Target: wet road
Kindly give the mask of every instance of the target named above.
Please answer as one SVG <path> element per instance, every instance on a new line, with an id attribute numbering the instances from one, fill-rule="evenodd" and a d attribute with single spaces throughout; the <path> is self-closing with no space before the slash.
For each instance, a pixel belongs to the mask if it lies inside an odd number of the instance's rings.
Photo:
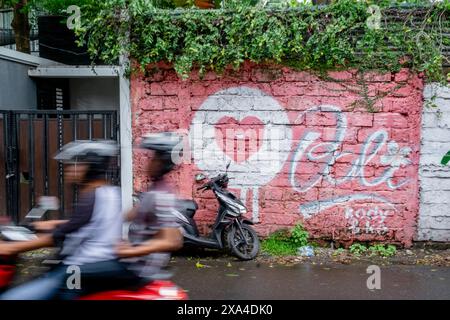
<path id="1" fill-rule="evenodd" d="M 329 299 L 450 299 L 450 268 L 442 267 L 416 266 L 380 266 L 381 272 L 381 289 L 369 290 L 366 283 L 370 274 L 366 273 L 367 265 L 322 265 L 302 264 L 290 266 L 259 264 L 254 262 L 224 261 L 200 261 L 201 265 L 196 266 L 197 260 L 189 260 L 177 257 L 172 265 L 176 273 L 173 280 L 183 288 L 187 290 L 190 300 L 205 299 L 245 300 L 250 299 Z"/>

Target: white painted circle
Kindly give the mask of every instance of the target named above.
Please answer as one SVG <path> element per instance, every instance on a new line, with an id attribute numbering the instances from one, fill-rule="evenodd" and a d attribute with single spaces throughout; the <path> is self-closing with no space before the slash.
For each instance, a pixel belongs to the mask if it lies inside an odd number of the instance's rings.
<path id="1" fill-rule="evenodd" d="M 265 185 L 269 182 L 279 173 L 288 157 L 291 150 L 292 134 L 287 114 L 283 107 L 273 98 L 260 90 L 243 86 L 222 90 L 208 97 L 195 114 L 189 129 L 189 139 L 192 153 L 195 163 L 199 169 L 205 171 L 210 175 L 214 175 L 225 170 L 226 164 L 231 161 L 229 171 L 230 187 L 252 186 L 256 187 Z M 264 125 L 261 144 L 257 152 L 250 155 L 245 161 L 238 163 L 228 156 L 217 143 L 215 124 L 224 117 L 231 117 L 240 122 L 247 117 L 257 117 Z"/>

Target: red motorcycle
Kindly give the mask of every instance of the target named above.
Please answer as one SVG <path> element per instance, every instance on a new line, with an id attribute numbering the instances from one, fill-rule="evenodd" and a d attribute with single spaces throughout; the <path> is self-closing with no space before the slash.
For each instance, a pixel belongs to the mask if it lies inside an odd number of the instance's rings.
<path id="1" fill-rule="evenodd" d="M 160 280 L 155 279 L 136 290 L 119 290 L 100 292 L 87 295 L 80 298 L 80 300 L 187 300 L 187 295 L 185 291 L 169 280 Z M 7 290 L 12 284 L 17 272 L 16 261 L 15 257 L 0 257 L 0 292 Z M 7 241 L 24 241 L 36 237 L 35 233 L 30 229 L 26 227 L 10 226 L 4 226 L 0 228 L 0 239 Z"/>

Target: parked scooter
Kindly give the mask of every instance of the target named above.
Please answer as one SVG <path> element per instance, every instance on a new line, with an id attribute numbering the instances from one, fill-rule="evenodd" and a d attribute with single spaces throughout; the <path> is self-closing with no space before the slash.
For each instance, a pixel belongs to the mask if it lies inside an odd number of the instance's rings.
<path id="1" fill-rule="evenodd" d="M 227 172 L 230 164 L 226 166 L 226 172 L 208 180 L 206 183 L 197 189 L 205 191 L 212 190 L 219 203 L 219 207 L 216 220 L 213 226 L 212 231 L 209 237 L 204 237 L 200 236 L 194 217 L 198 206 L 194 200 L 181 200 L 179 210 L 174 213 L 182 227 L 185 245 L 218 249 L 229 249 L 237 257 L 242 260 L 250 260 L 256 257 L 258 253 L 260 245 L 259 239 L 256 233 L 252 227 L 253 223 L 242 216 L 248 212 L 245 205 L 233 194 L 226 189 L 228 185 L 229 180 Z M 207 178 L 201 174 L 196 176 L 196 181 L 202 181 Z"/>
<path id="2" fill-rule="evenodd" d="M 187 293 L 168 279 L 173 275 L 168 272 L 152 280 L 135 290 L 128 289 L 99 292 L 87 295 L 80 298 L 80 300 L 187 300 Z M 0 226 L 0 240 L 7 241 L 23 241 L 30 240 L 36 237 L 35 229 L 25 224 L 21 226 Z M 17 257 L 4 257 L 0 256 L 0 293 L 11 287 L 17 274 Z M 27 216 L 27 218 L 38 219 L 40 214 L 43 214 L 45 211 L 33 209 Z"/>

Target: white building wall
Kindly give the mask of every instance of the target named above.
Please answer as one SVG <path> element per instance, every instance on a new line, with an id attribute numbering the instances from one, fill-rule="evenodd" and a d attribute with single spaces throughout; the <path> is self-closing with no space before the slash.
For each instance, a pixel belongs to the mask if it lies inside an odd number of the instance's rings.
<path id="1" fill-rule="evenodd" d="M 430 84 L 425 87 L 424 94 L 425 103 L 422 115 L 422 133 L 420 166 L 419 170 L 420 188 L 420 204 L 417 240 L 446 241 L 450 241 L 450 164 L 445 166 L 441 164 L 441 160 L 446 153 L 450 150 L 450 87 L 436 84 Z M 430 105 L 436 105 L 431 108 Z"/>

